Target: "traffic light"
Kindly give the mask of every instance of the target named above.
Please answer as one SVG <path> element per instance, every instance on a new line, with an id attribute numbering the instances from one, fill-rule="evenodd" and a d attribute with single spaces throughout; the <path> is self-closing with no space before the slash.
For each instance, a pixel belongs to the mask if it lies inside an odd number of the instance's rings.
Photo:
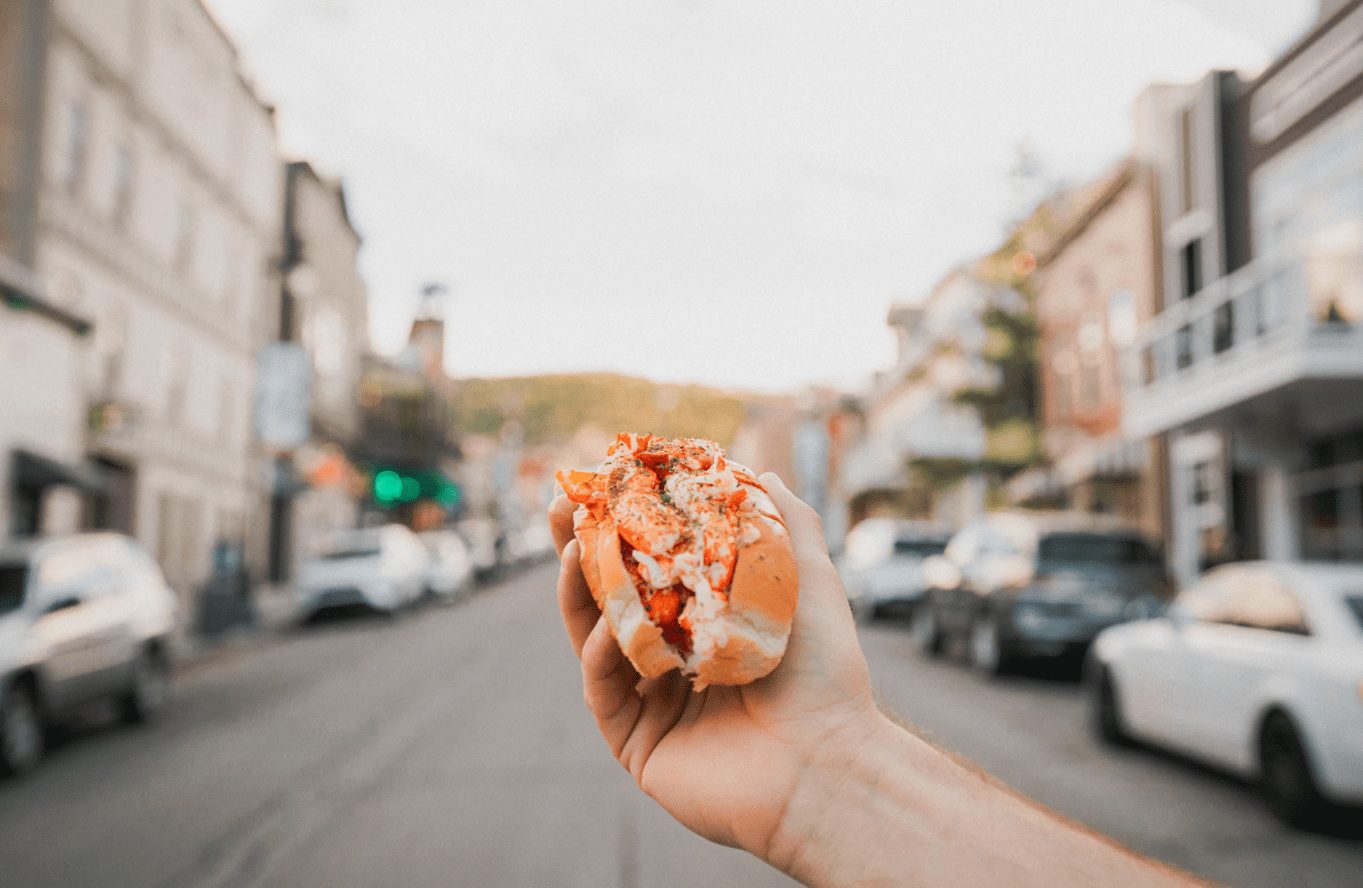
<path id="1" fill-rule="evenodd" d="M 461 499 L 461 492 L 457 484 L 437 469 L 416 469 L 380 468 L 373 473 L 371 489 L 375 502 L 386 508 L 423 499 L 432 499 L 447 509 L 456 507 Z"/>

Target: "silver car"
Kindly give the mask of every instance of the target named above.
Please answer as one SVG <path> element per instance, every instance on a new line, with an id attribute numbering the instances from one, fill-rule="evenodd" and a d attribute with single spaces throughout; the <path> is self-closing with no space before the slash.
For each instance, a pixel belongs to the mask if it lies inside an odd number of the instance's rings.
<path id="1" fill-rule="evenodd" d="M 102 698 L 116 700 L 126 721 L 143 721 L 151 716 L 167 696 L 169 672 L 168 642 L 176 620 L 176 599 L 156 564 L 134 540 L 114 533 L 94 533 L 0 545 L 0 772 L 15 774 L 33 769 L 42 757 L 44 725 L 77 707 Z"/>
<path id="2" fill-rule="evenodd" d="M 859 619 L 911 615 L 928 587 L 921 568 L 925 560 L 944 551 L 950 535 L 946 528 L 933 523 L 884 517 L 871 517 L 860 522 L 849 531 L 840 565 L 845 588 L 854 612 Z"/>

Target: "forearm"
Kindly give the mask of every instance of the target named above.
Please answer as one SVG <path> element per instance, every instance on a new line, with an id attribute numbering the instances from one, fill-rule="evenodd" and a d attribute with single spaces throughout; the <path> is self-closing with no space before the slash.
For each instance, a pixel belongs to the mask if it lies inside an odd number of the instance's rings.
<path id="1" fill-rule="evenodd" d="M 1101 884 L 1168 886 L 1197 884 L 1175 871 L 1139 857 L 1024 800 L 956 762 L 920 738 L 881 717 L 840 744 L 827 744 L 806 767 L 770 848 L 769 861 L 805 884 L 816 886 L 886 885 L 1075 886 Z"/>

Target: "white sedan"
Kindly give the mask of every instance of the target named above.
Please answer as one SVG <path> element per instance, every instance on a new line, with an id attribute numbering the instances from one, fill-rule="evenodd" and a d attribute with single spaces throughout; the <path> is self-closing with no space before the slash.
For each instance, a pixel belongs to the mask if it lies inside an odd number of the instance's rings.
<path id="1" fill-rule="evenodd" d="M 1217 567 L 1179 596 L 1163 617 L 1109 628 L 1095 640 L 1090 667 L 1093 724 L 1101 737 L 1111 743 L 1139 739 L 1170 748 L 1258 781 L 1271 810 L 1289 823 L 1310 824 L 1332 803 L 1363 804 L 1363 565 L 1269 562 L 1248 562 Z"/>
<path id="2" fill-rule="evenodd" d="M 430 557 L 424 545 L 412 531 L 401 525 L 391 524 L 381 527 L 342 532 L 334 536 L 319 554 L 302 565 L 294 586 L 300 618 L 305 619 L 320 611 L 333 608 L 361 605 L 380 612 L 392 613 L 414 605 L 424 594 L 429 571 Z"/>

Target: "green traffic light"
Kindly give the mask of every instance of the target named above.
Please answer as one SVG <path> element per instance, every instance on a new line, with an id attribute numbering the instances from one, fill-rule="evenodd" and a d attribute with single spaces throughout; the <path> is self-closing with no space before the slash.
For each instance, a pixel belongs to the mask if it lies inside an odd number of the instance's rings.
<path id="1" fill-rule="evenodd" d="M 458 504 L 460 499 L 460 495 L 458 487 L 447 480 L 442 479 L 439 483 L 435 495 L 435 499 L 443 506 L 447 507 L 452 507 Z"/>
<path id="2" fill-rule="evenodd" d="M 406 486 L 403 479 L 398 473 L 391 470 L 384 470 L 379 472 L 374 476 L 373 485 L 374 496 L 379 502 L 386 503 L 396 502 L 403 495 Z"/>
<path id="3" fill-rule="evenodd" d="M 400 479 L 400 494 L 398 498 L 403 502 L 412 502 L 418 499 L 421 493 L 421 484 L 416 478 L 405 476 Z"/>

